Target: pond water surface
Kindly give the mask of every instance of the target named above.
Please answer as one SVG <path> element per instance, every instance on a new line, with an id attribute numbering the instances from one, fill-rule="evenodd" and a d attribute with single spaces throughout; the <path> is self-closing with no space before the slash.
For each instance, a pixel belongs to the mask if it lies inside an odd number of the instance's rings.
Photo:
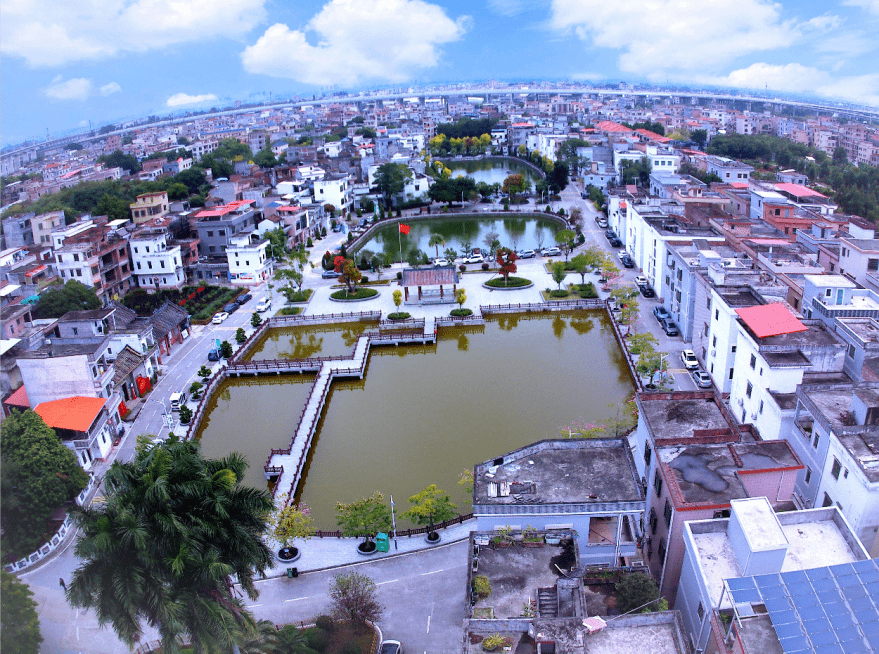
<path id="1" fill-rule="evenodd" d="M 617 414 L 617 407 L 633 394 L 633 386 L 605 313 L 597 312 L 515 315 L 490 318 L 484 328 L 442 329 L 436 345 L 373 348 L 364 380 L 333 382 L 298 494 L 312 509 L 317 527 L 335 529 L 335 503 L 361 498 L 376 490 L 394 496 L 398 515 L 408 507 L 408 497 L 432 483 L 449 492 L 461 513 L 470 512 L 469 497 L 457 482 L 461 472 L 475 464 L 542 439 L 559 437 L 559 428 L 578 420 L 598 423 Z M 215 457 L 234 449 L 245 454 L 252 464 L 244 483 L 265 488 L 262 467 L 272 447 L 286 447 L 306 397 L 311 378 L 285 377 L 263 381 L 235 380 L 227 383 L 219 400 L 212 400 L 210 418 L 201 432 L 204 452 Z"/>
<path id="2" fill-rule="evenodd" d="M 514 160 L 489 158 L 480 160 L 456 161 L 442 162 L 445 166 L 451 169 L 453 177 L 468 176 L 472 178 L 477 182 L 484 182 L 488 184 L 498 183 L 502 185 L 506 177 L 512 174 L 521 174 L 531 181 L 532 186 L 543 178 L 535 170 L 524 164 Z"/>

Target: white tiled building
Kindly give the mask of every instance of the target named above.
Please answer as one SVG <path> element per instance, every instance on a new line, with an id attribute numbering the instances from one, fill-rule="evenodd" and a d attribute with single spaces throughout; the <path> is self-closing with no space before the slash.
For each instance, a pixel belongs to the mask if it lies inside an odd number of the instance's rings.
<path id="1" fill-rule="evenodd" d="M 180 288 L 184 285 L 186 278 L 185 271 L 183 266 L 180 246 L 167 247 L 168 237 L 166 231 L 162 230 L 147 230 L 132 236 L 129 242 L 133 271 L 139 287 L 160 289 Z"/>

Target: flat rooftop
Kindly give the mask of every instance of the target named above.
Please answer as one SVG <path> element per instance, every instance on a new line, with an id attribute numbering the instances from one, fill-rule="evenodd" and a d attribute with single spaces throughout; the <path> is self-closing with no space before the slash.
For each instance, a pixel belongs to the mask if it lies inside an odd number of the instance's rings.
<path id="1" fill-rule="evenodd" d="M 786 468 L 798 468 L 802 466 L 786 440 L 747 443 L 667 446 L 657 448 L 657 457 L 673 471 L 681 495 L 679 499 L 688 504 L 728 504 L 730 500 L 751 497 L 738 474 L 742 472 Z"/>
<path id="2" fill-rule="evenodd" d="M 669 399 L 651 394 L 638 394 L 640 418 L 645 420 L 655 440 L 693 438 L 708 430 L 728 430 L 732 436 L 733 430 L 715 400 L 713 393 L 697 393 L 686 394 L 695 397 L 673 397 Z"/>
<path id="3" fill-rule="evenodd" d="M 637 614 L 614 619 L 608 622 L 606 627 L 591 635 L 583 623 L 583 618 L 571 618 L 559 619 L 537 618 L 532 622 L 535 635 L 540 642 L 554 642 L 556 654 L 692 654 L 689 638 L 685 636 L 679 613 L 674 610 L 659 613 Z M 502 635 L 511 636 L 513 651 L 535 652 L 533 641 L 523 632 L 504 631 L 505 622 L 500 621 L 497 626 L 487 630 L 469 630 L 470 634 L 477 633 L 484 636 L 499 630 Z M 482 643 L 472 643 L 466 638 L 464 651 L 468 654 L 482 654 Z M 532 645 L 527 649 L 526 642 Z M 522 648 L 517 647 L 518 642 Z"/>
<path id="4" fill-rule="evenodd" d="M 837 321 L 843 326 L 844 330 L 849 332 L 857 337 L 864 343 L 879 342 L 879 322 L 872 318 L 837 318 Z"/>
<path id="5" fill-rule="evenodd" d="M 802 346 L 810 346 L 808 347 L 841 345 L 842 343 L 840 339 L 830 332 L 821 324 L 808 324 L 806 330 L 797 332 L 776 335 L 764 337 L 759 339 L 759 345 L 764 346 L 789 346 L 792 348 Z"/>
<path id="6" fill-rule="evenodd" d="M 477 465 L 474 472 L 473 505 L 506 504 L 567 504 L 574 503 L 643 500 L 643 493 L 626 439 L 566 440 L 545 440 Z"/>
<path id="7" fill-rule="evenodd" d="M 873 433 L 838 435 L 838 439 L 856 461 L 870 483 L 879 482 L 879 434 Z"/>
<path id="8" fill-rule="evenodd" d="M 807 512 L 793 512 L 776 514 L 789 545 L 780 572 L 786 572 L 816 568 L 845 563 L 852 563 L 863 558 L 852 550 L 836 522 L 830 519 L 797 522 L 788 518 L 802 518 L 796 514 Z M 705 577 L 709 595 L 716 608 L 730 608 L 729 595 L 725 596 L 723 606 L 717 606 L 723 590 L 723 580 L 744 577 L 726 531 L 728 519 L 696 522 L 690 524 L 700 564 Z M 702 531 L 703 526 L 715 522 L 721 526 L 711 525 L 708 531 Z"/>

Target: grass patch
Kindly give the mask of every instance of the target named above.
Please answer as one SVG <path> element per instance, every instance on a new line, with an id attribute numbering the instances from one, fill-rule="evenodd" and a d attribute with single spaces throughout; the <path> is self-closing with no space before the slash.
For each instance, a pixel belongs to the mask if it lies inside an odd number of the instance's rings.
<path id="1" fill-rule="evenodd" d="M 378 291 L 370 288 L 363 288 L 361 287 L 356 289 L 353 293 L 350 293 L 346 290 L 337 291 L 331 294 L 331 299 L 342 300 L 361 300 L 370 298 L 378 295 Z"/>
<path id="2" fill-rule="evenodd" d="M 572 289 L 576 291 L 580 296 L 581 298 L 588 299 L 593 299 L 598 298 L 598 294 L 596 288 L 592 282 L 587 282 L 586 284 L 582 284 L 573 286 Z"/>
<path id="3" fill-rule="evenodd" d="M 571 294 L 568 290 L 563 289 L 561 290 L 547 290 L 541 291 L 541 296 L 544 302 L 563 301 L 577 298 Z"/>
<path id="4" fill-rule="evenodd" d="M 512 288 L 528 286 L 532 283 L 531 280 L 524 278 L 511 276 L 506 282 L 502 277 L 489 280 L 484 285 L 495 288 Z"/>
<path id="5" fill-rule="evenodd" d="M 391 320 L 404 320 L 410 318 L 410 313 L 406 312 L 396 312 L 388 314 L 387 318 Z"/>
<path id="6" fill-rule="evenodd" d="M 301 289 L 301 290 L 285 293 L 286 298 L 288 302 L 293 303 L 302 303 L 307 302 L 313 293 L 313 289 Z"/>
<path id="7" fill-rule="evenodd" d="M 301 313 L 302 309 L 301 307 L 283 307 L 274 315 L 278 316 L 282 316 L 297 315 Z"/>
<path id="8" fill-rule="evenodd" d="M 473 314 L 473 310 L 466 308 L 455 309 L 451 310 L 450 315 L 457 317 L 469 316 Z"/>
<path id="9" fill-rule="evenodd" d="M 134 289 L 123 297 L 122 303 L 142 317 L 148 317 L 167 300 L 182 307 L 191 315 L 193 324 L 204 324 L 227 303 L 229 303 L 246 290 L 239 288 L 231 288 L 216 286 L 206 285 L 204 286 L 185 286 L 180 290 L 163 290 L 153 293 L 148 293 L 143 289 Z"/>

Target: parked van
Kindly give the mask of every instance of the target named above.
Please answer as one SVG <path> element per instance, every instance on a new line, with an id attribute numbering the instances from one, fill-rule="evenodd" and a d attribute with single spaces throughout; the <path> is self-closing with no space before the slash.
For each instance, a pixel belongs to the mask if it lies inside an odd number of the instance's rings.
<path id="1" fill-rule="evenodd" d="M 187 398 L 185 392 L 176 392 L 171 395 L 170 400 L 170 406 L 172 411 L 179 411 L 183 405 L 185 405 Z"/>
<path id="2" fill-rule="evenodd" d="M 256 306 L 256 312 L 263 312 L 271 308 L 271 299 L 267 297 L 260 299 Z"/>

